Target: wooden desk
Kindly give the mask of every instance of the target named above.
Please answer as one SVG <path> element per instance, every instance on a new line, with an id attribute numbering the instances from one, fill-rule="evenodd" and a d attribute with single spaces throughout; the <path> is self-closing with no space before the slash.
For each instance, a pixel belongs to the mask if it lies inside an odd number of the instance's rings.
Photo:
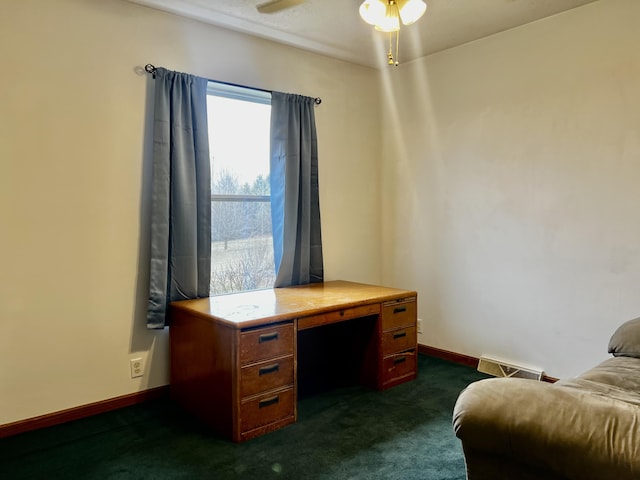
<path id="1" fill-rule="evenodd" d="M 296 421 L 298 386 L 298 336 L 300 332 L 322 326 L 343 323 L 357 326 L 356 319 L 366 319 L 368 327 L 358 331 L 352 342 L 362 346 L 358 351 L 358 381 L 377 389 L 384 389 L 417 378 L 417 292 L 341 281 L 334 281 L 301 286 L 253 291 L 171 303 L 170 310 L 171 396 L 186 409 L 233 441 L 240 442 L 269 432 Z"/>

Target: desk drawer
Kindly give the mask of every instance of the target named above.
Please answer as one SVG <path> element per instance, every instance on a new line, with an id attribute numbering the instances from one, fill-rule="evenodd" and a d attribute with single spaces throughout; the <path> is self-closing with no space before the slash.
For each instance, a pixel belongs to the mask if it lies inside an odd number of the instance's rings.
<path id="1" fill-rule="evenodd" d="M 416 325 L 417 319 L 417 315 L 416 300 L 411 301 L 386 304 L 383 308 L 382 317 L 382 330 L 384 331 L 405 326 L 409 326 Z"/>
<path id="2" fill-rule="evenodd" d="M 269 390 L 294 384 L 294 359 L 292 355 L 287 357 L 274 359 L 249 366 L 242 367 L 241 371 L 240 398 L 251 396 Z"/>
<path id="3" fill-rule="evenodd" d="M 256 397 L 243 401 L 240 407 L 240 420 L 241 432 L 245 432 L 286 418 L 295 416 L 295 398 L 293 388 L 270 393 Z"/>
<path id="4" fill-rule="evenodd" d="M 383 359 L 383 377 L 382 381 L 383 387 L 393 383 L 400 383 L 400 381 L 406 377 L 411 378 L 415 377 L 417 370 L 417 360 L 416 349 L 388 356 Z"/>
<path id="5" fill-rule="evenodd" d="M 398 352 L 405 351 L 409 349 L 416 348 L 417 344 L 417 330 L 415 326 L 414 326 L 388 331 L 382 334 L 382 355 L 385 356 Z"/>
<path id="6" fill-rule="evenodd" d="M 281 324 L 240 333 L 240 359 L 241 365 L 245 365 L 281 356 L 292 355 L 294 351 L 294 332 L 293 323 Z"/>
<path id="7" fill-rule="evenodd" d="M 373 304 L 343 309 L 322 314 L 299 318 L 298 321 L 298 330 L 302 330 L 332 323 L 344 321 L 356 318 L 364 317 L 372 315 L 378 315 L 380 312 L 380 304 L 377 303 Z"/>

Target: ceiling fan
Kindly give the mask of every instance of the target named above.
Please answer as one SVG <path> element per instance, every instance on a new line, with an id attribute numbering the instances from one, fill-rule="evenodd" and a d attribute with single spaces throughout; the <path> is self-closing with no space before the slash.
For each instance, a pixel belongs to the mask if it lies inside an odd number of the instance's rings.
<path id="1" fill-rule="evenodd" d="M 258 12 L 267 14 L 271 13 L 275 13 L 282 10 L 295 6 L 302 3 L 307 0 L 273 0 L 257 5 Z"/>

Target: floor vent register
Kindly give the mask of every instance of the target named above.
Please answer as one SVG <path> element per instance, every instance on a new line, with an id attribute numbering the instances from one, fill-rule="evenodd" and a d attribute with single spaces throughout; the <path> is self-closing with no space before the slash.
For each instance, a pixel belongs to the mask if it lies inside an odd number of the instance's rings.
<path id="1" fill-rule="evenodd" d="M 483 356 L 480 359 L 477 370 L 480 372 L 488 374 L 497 377 L 506 377 L 530 379 L 539 381 L 542 380 L 543 371 L 524 367 L 511 364 Z"/>

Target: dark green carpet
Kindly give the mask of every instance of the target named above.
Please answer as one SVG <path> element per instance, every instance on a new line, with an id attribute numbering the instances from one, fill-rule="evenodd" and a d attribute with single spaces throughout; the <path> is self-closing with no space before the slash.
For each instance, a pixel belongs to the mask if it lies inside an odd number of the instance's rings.
<path id="1" fill-rule="evenodd" d="M 220 438 L 183 413 L 168 400 L 155 401 L 46 429 L 0 440 L 0 479 L 8 479 L 368 479 L 398 479 L 461 480 L 465 479 L 464 462 L 460 446 L 451 429 L 451 412 L 459 392 L 469 383 L 486 377 L 470 368 L 425 356 L 419 356 L 419 379 L 380 393 L 356 386 L 327 392 L 299 401 L 298 423 L 243 444 L 234 444 Z"/>

